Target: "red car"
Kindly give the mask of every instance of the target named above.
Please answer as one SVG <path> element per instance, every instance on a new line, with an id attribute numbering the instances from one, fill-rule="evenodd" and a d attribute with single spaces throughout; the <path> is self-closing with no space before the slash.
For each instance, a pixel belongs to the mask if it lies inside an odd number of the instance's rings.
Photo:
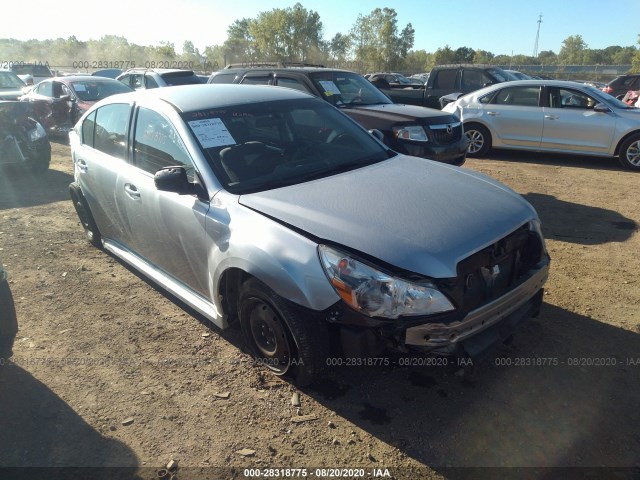
<path id="1" fill-rule="evenodd" d="M 33 102 L 36 119 L 42 124 L 49 134 L 67 134 L 76 122 L 89 107 L 98 101 L 114 94 L 132 92 L 131 88 L 114 79 L 87 75 L 77 75 L 72 76 L 58 77 L 42 81 L 29 92 L 21 98 L 21 101 Z"/>

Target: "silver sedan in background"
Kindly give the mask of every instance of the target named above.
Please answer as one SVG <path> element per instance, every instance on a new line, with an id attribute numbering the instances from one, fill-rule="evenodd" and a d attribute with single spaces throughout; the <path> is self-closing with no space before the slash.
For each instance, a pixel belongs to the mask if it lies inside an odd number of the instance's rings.
<path id="1" fill-rule="evenodd" d="M 472 156 L 483 156 L 491 148 L 527 150 L 616 157 L 625 168 L 640 171 L 640 109 L 630 106 L 590 86 L 567 81 L 539 80 L 524 80 L 498 84 L 475 91 L 445 106 L 442 110 L 457 114 L 462 119 L 466 134 L 470 141 L 467 153 Z"/>

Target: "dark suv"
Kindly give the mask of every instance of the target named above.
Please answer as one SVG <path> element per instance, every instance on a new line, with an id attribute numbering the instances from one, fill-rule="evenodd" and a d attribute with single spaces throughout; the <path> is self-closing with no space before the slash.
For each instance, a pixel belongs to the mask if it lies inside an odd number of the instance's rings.
<path id="1" fill-rule="evenodd" d="M 622 75 L 617 77 L 601 89 L 603 91 L 619 99 L 622 99 L 628 91 L 633 90 L 635 91 L 640 90 L 640 74 L 631 74 L 627 75 Z"/>
<path id="2" fill-rule="evenodd" d="M 395 104 L 360 74 L 348 71 L 321 67 L 288 67 L 280 65 L 273 66 L 262 64 L 258 66 L 231 66 L 213 73 L 207 83 L 225 83 L 271 85 L 292 88 L 320 97 L 338 108 L 368 130 L 377 130 L 383 134 L 382 141 L 393 149 L 401 153 L 430 159 L 459 166 L 464 163 L 468 141 L 463 133 L 461 121 L 456 115 L 417 106 Z"/>

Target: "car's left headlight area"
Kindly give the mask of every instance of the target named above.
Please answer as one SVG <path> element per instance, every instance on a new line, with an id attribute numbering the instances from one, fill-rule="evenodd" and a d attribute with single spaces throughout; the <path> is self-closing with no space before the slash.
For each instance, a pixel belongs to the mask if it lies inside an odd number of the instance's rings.
<path id="1" fill-rule="evenodd" d="M 410 282 L 386 273 L 368 263 L 340 250 L 321 244 L 318 249 L 321 263 L 330 282 L 342 300 L 355 310 L 370 317 L 379 317 L 391 319 L 396 319 L 403 316 L 423 316 L 455 310 L 454 307 L 447 297 L 432 284 L 427 283 L 421 284 Z"/>
<path id="2" fill-rule="evenodd" d="M 418 125 L 413 125 L 411 126 L 393 127 L 393 132 L 395 137 L 400 140 L 408 141 L 429 142 L 429 139 L 425 130 L 422 126 Z"/>

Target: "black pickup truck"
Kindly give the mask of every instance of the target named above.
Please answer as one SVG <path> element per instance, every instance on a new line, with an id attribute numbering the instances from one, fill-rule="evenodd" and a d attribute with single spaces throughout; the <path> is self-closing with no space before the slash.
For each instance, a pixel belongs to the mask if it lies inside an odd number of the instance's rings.
<path id="1" fill-rule="evenodd" d="M 401 153 L 430 159 L 459 166 L 464 163 L 468 141 L 463 132 L 460 120 L 456 115 L 417 106 L 395 104 L 361 75 L 349 71 L 319 67 L 300 67 L 264 66 L 260 65 L 227 68 L 213 73 L 207 83 L 227 83 L 272 85 L 297 89 L 321 98 L 331 103 L 368 130 L 378 130 L 385 136 L 381 140 L 391 148 Z"/>
<path id="2" fill-rule="evenodd" d="M 375 83 L 378 88 L 396 103 L 422 106 L 439 109 L 445 106 L 440 102 L 440 98 L 454 93 L 463 94 L 469 93 L 489 85 L 515 79 L 509 73 L 498 67 L 492 66 L 470 65 L 445 65 L 434 67 L 431 71 L 426 86 L 408 87 L 396 87 L 379 83 Z"/>

